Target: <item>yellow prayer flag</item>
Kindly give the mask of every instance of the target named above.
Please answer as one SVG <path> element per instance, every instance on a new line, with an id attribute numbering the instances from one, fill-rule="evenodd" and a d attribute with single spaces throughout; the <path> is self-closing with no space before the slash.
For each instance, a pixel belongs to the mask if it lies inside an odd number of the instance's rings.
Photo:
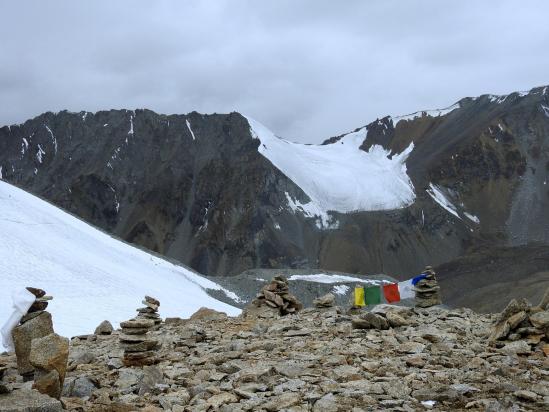
<path id="1" fill-rule="evenodd" d="M 356 286 L 354 291 L 354 295 L 355 299 L 354 304 L 356 306 L 362 307 L 365 306 L 365 300 L 364 287 L 360 286 Z"/>

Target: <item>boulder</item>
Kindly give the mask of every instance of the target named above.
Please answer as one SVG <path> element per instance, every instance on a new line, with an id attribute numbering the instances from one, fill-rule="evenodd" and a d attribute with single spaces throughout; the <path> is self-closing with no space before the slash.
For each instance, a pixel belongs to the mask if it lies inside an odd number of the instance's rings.
<path id="1" fill-rule="evenodd" d="M 29 359 L 30 363 L 36 368 L 39 368 L 46 371 L 57 370 L 62 381 L 63 380 L 66 372 L 69 350 L 69 340 L 54 333 L 40 338 L 38 338 L 33 340 Z"/>
<path id="2" fill-rule="evenodd" d="M 531 349 L 529 344 L 524 341 L 520 340 L 512 342 L 505 344 L 505 346 L 500 350 L 504 353 L 509 355 L 520 354 L 524 354 L 526 355 L 531 353 Z"/>
<path id="3" fill-rule="evenodd" d="M 97 387 L 94 381 L 87 377 L 78 377 L 74 382 L 71 392 L 71 396 L 78 397 L 89 397 Z"/>
<path id="4" fill-rule="evenodd" d="M 59 399 L 62 391 L 62 387 L 59 374 L 54 368 L 52 371 L 46 372 L 36 371 L 32 388 L 37 390 L 41 393 L 45 394 L 54 398 Z"/>
<path id="5" fill-rule="evenodd" d="M 386 318 L 371 312 L 368 312 L 352 319 L 352 327 L 356 329 L 377 329 L 384 330 L 389 328 L 389 323 Z"/>
<path id="6" fill-rule="evenodd" d="M 138 384 L 139 392 L 137 393 L 141 396 L 147 393 L 152 393 L 152 392 L 156 385 L 164 383 L 163 373 L 161 369 L 156 366 L 145 366 L 143 369 L 143 374 Z"/>
<path id="7" fill-rule="evenodd" d="M 334 306 L 335 300 L 335 295 L 331 293 L 327 294 L 313 300 L 313 305 L 319 308 L 330 307 Z"/>
<path id="8" fill-rule="evenodd" d="M 540 329 L 544 329 L 549 327 L 549 311 L 544 311 L 533 314 L 529 318 L 529 319 L 533 326 Z"/>
<path id="9" fill-rule="evenodd" d="M 216 310 L 204 307 L 202 307 L 196 311 L 190 318 L 190 320 L 194 321 L 195 320 L 210 320 L 223 319 L 227 317 L 226 313 L 217 311 Z"/>
<path id="10" fill-rule="evenodd" d="M 386 315 L 386 318 L 389 323 L 391 327 L 396 327 L 409 325 L 410 323 L 409 321 L 402 316 L 396 312 L 392 311 L 388 311 Z"/>
<path id="11" fill-rule="evenodd" d="M 530 308 L 531 305 L 529 303 L 526 299 L 522 299 L 518 300 L 513 298 L 499 316 L 497 323 L 503 322 L 508 319 L 513 315 L 522 311 L 527 312 Z"/>
<path id="12" fill-rule="evenodd" d="M 12 392 L 9 394 L 0 396 L 0 412 L 62 412 L 63 408 L 60 401 L 43 394 L 35 390 L 21 389 Z"/>
<path id="13" fill-rule="evenodd" d="M 108 320 L 104 320 L 104 321 L 100 323 L 93 333 L 96 335 L 111 335 L 114 329 L 112 325 Z"/>
<path id="14" fill-rule="evenodd" d="M 510 328 L 509 322 L 505 321 L 503 321 L 493 326 L 492 331 L 489 337 L 489 341 L 493 342 L 499 340 L 506 338 L 509 334 L 511 329 Z"/>
<path id="15" fill-rule="evenodd" d="M 29 357 L 31 350 L 31 343 L 33 339 L 40 338 L 54 333 L 51 314 L 48 312 L 42 312 L 37 316 L 14 328 L 12 332 L 19 373 L 23 375 L 31 373 L 34 369 L 29 361 Z"/>
<path id="16" fill-rule="evenodd" d="M 59 398 L 63 387 L 67 367 L 69 351 L 69 340 L 54 333 L 32 340 L 29 358 L 29 362 L 36 368 L 35 377 L 35 388 L 44 393 L 55 398 Z"/>
<path id="17" fill-rule="evenodd" d="M 226 404 L 235 403 L 239 400 L 237 396 L 229 392 L 222 392 L 209 398 L 206 403 L 207 407 L 213 410 L 218 410 L 222 405 Z"/>

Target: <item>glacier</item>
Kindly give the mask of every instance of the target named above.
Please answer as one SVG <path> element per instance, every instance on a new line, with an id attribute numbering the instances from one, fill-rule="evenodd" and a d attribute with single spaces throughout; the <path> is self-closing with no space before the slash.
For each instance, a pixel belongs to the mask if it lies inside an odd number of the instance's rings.
<path id="1" fill-rule="evenodd" d="M 144 295 L 150 295 L 160 300 L 161 304 L 159 311 L 162 317 L 187 317 L 203 306 L 222 311 L 231 316 L 237 316 L 241 311 L 235 307 L 217 300 L 208 295 L 206 289 L 220 290 L 234 300 L 236 296 L 219 285 L 182 266 L 174 264 L 116 239 L 44 201 L 1 180 L 0 183 L 0 325 L 9 318 L 12 312 L 11 293 L 28 286 L 41 288 L 54 297 L 47 308 L 52 314 L 55 332 L 67 337 L 92 333 L 101 320 L 109 320 L 116 328 L 119 322 L 134 317 Z"/>
<path id="2" fill-rule="evenodd" d="M 402 153 L 391 156 L 389 151 L 378 145 L 372 146 L 368 152 L 359 148 L 366 139 L 367 131 L 365 127 L 341 137 L 337 142 L 325 145 L 313 145 L 294 143 L 277 137 L 267 128 L 252 118 L 245 116 L 249 123 L 252 136 L 260 140 L 259 152 L 307 194 L 311 201 L 306 208 L 325 218 L 328 211 L 344 213 L 363 211 L 387 210 L 407 207 L 415 201 L 414 187 L 407 173 L 406 161 L 414 146 L 412 142 Z"/>

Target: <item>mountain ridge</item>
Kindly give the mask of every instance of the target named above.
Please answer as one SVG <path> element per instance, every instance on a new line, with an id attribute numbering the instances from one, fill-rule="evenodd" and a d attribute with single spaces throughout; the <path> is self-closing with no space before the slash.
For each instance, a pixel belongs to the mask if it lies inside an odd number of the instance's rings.
<path id="1" fill-rule="evenodd" d="M 253 137 L 248 120 L 238 113 L 205 115 L 193 112 L 187 115 L 159 115 L 147 110 L 45 114 L 16 127 L 0 127 L 0 162 L 4 179 L 39 195 L 128 241 L 176 259 L 210 275 L 233 274 L 255 267 L 316 267 L 353 273 L 379 273 L 385 271 L 402 278 L 430 263 L 440 264 L 465 254 L 469 248 L 481 245 L 524 244 L 549 241 L 549 229 L 538 222 L 547 222 L 548 199 L 542 192 L 546 177 L 548 118 L 542 107 L 549 106 L 546 86 L 523 93 L 460 99 L 458 108 L 436 115 L 406 116 L 395 123 L 395 117 L 386 116 L 354 131 L 365 130 L 365 137 L 356 153 L 371 154 L 374 145 L 387 152 L 388 162 L 414 143 L 405 166 L 415 194 L 414 202 L 403 208 L 342 213 L 318 208 L 304 188 L 260 152 L 262 141 Z M 329 151 L 350 132 L 317 145 L 289 144 L 316 149 L 327 145 Z M 314 168 L 305 175 L 320 184 Z M 353 175 L 358 184 L 364 184 L 360 176 Z M 525 216 L 533 210 L 535 218 Z"/>

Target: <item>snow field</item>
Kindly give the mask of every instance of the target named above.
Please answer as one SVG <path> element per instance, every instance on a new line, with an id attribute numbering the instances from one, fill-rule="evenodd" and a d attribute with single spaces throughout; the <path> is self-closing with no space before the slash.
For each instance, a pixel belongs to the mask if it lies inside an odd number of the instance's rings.
<path id="1" fill-rule="evenodd" d="M 0 325 L 12 314 L 11 293 L 20 288 L 31 286 L 42 288 L 54 297 L 48 308 L 52 315 L 56 332 L 65 336 L 93 333 L 96 326 L 105 319 L 111 321 L 116 328 L 119 322 L 134 317 L 144 295 L 150 295 L 160 300 L 161 304 L 159 311 L 162 317 L 187 317 L 203 306 L 222 311 L 234 316 L 239 314 L 240 310 L 210 297 L 204 288 L 223 290 L 229 298 L 236 296 L 218 285 L 183 267 L 176 265 L 117 240 L 40 199 L 0 180 L 0 277 Z"/>

